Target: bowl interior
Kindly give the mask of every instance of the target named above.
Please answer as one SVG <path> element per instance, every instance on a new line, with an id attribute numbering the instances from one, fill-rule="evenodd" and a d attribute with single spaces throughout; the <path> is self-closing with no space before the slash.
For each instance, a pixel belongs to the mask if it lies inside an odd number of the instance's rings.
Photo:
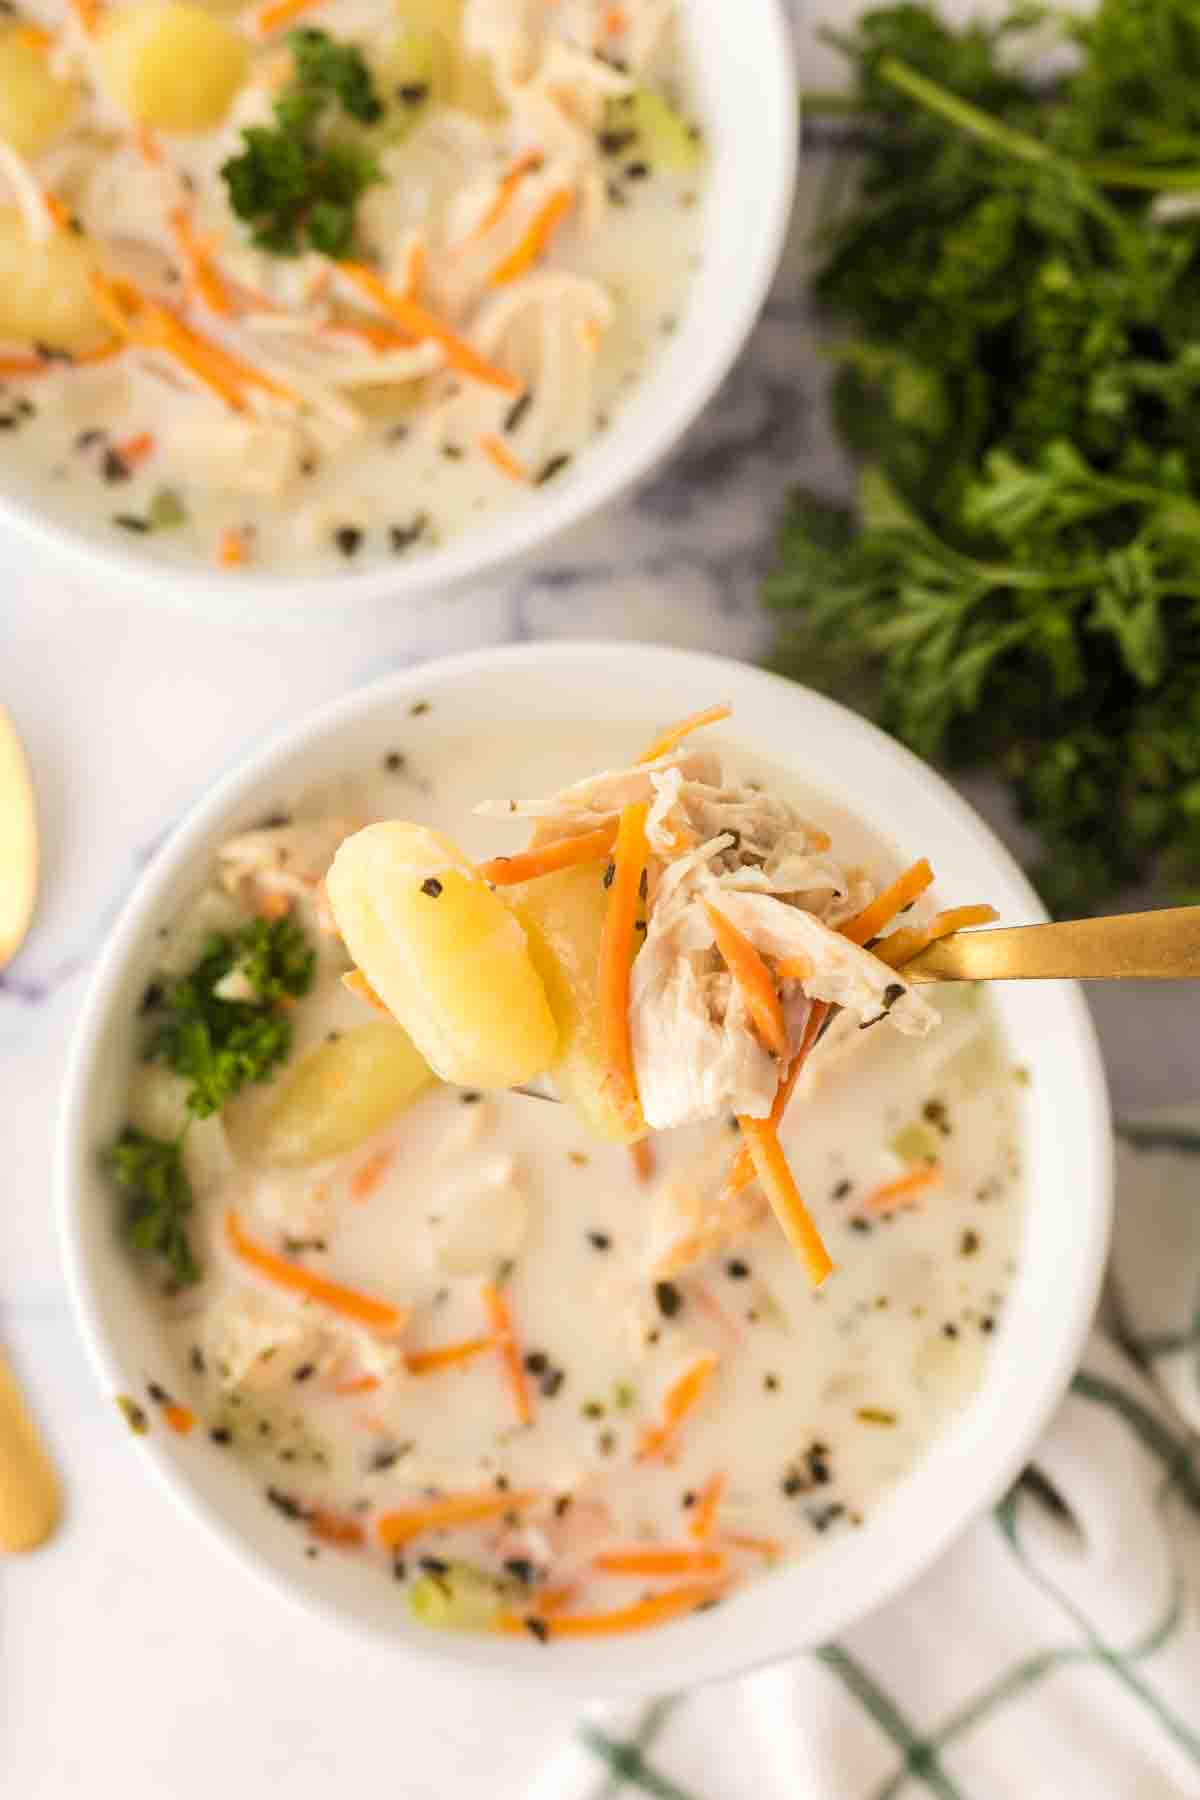
<path id="1" fill-rule="evenodd" d="M 412 1653 L 493 1672 L 524 1672 L 578 1694 L 648 1692 L 724 1674 L 827 1639 L 915 1575 L 1016 1472 L 1070 1377 L 1094 1303 L 1107 1239 L 1110 1153 L 1107 1103 L 1091 1024 L 1076 989 L 1063 984 L 1017 983 L 995 991 L 1000 1021 L 1014 1054 L 1029 1068 L 1024 1140 L 1026 1207 L 1020 1265 L 980 1391 L 927 1457 L 857 1534 L 744 1589 L 718 1609 L 640 1638 L 560 1644 L 549 1657 L 537 1644 L 434 1633 L 411 1625 L 390 1584 L 349 1558 L 304 1559 L 300 1540 L 263 1503 L 253 1480 L 205 1440 L 155 1433 L 135 1446 L 185 1505 L 252 1569 L 316 1609 Z M 121 1124 L 136 1002 L 153 969 L 156 929 L 202 882 L 212 849 L 230 832 L 350 766 L 370 766 L 388 749 L 414 700 L 431 703 L 421 729 L 431 761 L 440 744 L 495 732 L 506 720 L 560 721 L 574 737 L 602 694 L 618 696 L 607 724 L 627 723 L 632 742 L 673 716 L 728 696 L 736 709 L 727 737 L 795 773 L 860 815 L 900 852 L 928 854 L 946 896 L 989 898 L 1009 923 L 1039 918 L 1038 901 L 1002 846 L 939 778 L 871 726 L 809 690 L 717 658 L 632 645 L 565 644 L 486 651 L 393 676 L 330 707 L 219 785 L 160 853 L 125 910 L 94 979 L 70 1069 L 61 1134 L 60 1217 L 75 1302 L 106 1394 L 138 1390 L 166 1365 L 156 1322 L 113 1232 L 113 1201 L 96 1167 L 96 1151 Z"/>
<path id="2" fill-rule="evenodd" d="M 249 614 L 265 601 L 278 611 L 345 605 L 348 600 L 426 594 L 469 579 L 523 554 L 607 501 L 660 460 L 712 394 L 747 337 L 765 297 L 783 243 L 794 180 L 797 131 L 793 51 L 779 0 L 683 0 L 681 15 L 685 47 L 711 149 L 702 195 L 701 259 L 682 318 L 659 358 L 602 435 L 587 446 L 564 474 L 482 528 L 417 558 L 305 577 L 246 568 L 234 579 L 214 572 L 173 546 L 170 532 L 130 542 L 125 535 L 80 519 L 72 485 L 30 468 L 22 454 L 21 433 L 10 433 L 0 445 L 0 516 L 73 553 L 172 604 L 218 607 L 226 616 Z"/>

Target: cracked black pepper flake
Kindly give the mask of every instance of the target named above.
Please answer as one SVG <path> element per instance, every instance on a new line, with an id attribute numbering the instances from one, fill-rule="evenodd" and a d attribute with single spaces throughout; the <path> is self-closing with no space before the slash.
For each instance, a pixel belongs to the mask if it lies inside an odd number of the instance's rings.
<path id="1" fill-rule="evenodd" d="M 651 173 L 649 164 L 640 160 L 635 160 L 625 165 L 623 172 L 626 180 L 641 180 L 647 178 Z"/>
<path id="2" fill-rule="evenodd" d="M 683 1307 L 683 1296 L 679 1288 L 672 1281 L 662 1280 L 654 1284 L 655 1300 L 662 1315 L 667 1318 L 674 1318 Z"/>
<path id="3" fill-rule="evenodd" d="M 364 535 L 361 529 L 348 525 L 337 528 L 334 533 L 334 543 L 343 556 L 348 558 L 354 556 L 361 547 Z"/>
<path id="4" fill-rule="evenodd" d="M 780 1386 L 779 1377 L 773 1373 L 769 1372 L 764 1375 L 763 1384 L 765 1390 L 773 1392 L 778 1390 Z"/>
<path id="5" fill-rule="evenodd" d="M 115 526 L 134 534 L 147 534 L 150 529 L 149 522 L 144 518 L 130 514 L 118 514 L 112 516 L 112 522 Z"/>
<path id="6" fill-rule="evenodd" d="M 156 1381 L 149 1381 L 147 1385 L 147 1392 L 150 1400 L 161 1406 L 171 1405 L 171 1398 L 167 1391 Z"/>
<path id="7" fill-rule="evenodd" d="M 540 1351 L 531 1351 L 524 1357 L 524 1365 L 527 1371 L 536 1376 L 543 1374 L 549 1366 L 549 1360 L 546 1354 Z"/>
<path id="8" fill-rule="evenodd" d="M 960 1256 L 969 1257 L 977 1253 L 980 1247 L 981 1240 L 978 1232 L 972 1229 L 968 1229 L 963 1231 L 960 1241 L 959 1248 Z"/>
<path id="9" fill-rule="evenodd" d="M 293 1382 L 302 1383 L 312 1378 L 316 1372 L 316 1364 L 309 1361 L 299 1365 L 293 1372 Z"/>
<path id="10" fill-rule="evenodd" d="M 404 1582 L 407 1577 L 407 1562 L 400 1554 L 393 1557 L 392 1570 L 393 1579 L 398 1582 Z"/>
<path id="11" fill-rule="evenodd" d="M 401 752 L 393 750 L 387 753 L 384 759 L 385 770 L 390 773 L 397 773 L 404 769 L 406 759 Z"/>
<path id="12" fill-rule="evenodd" d="M 511 405 L 504 419 L 503 426 L 505 433 L 512 433 L 517 429 L 527 413 L 533 398 L 532 391 L 527 388 Z"/>
<path id="13" fill-rule="evenodd" d="M 848 1221 L 850 1229 L 861 1234 L 869 1233 L 872 1228 L 871 1221 L 860 1215 L 856 1215 Z"/>
<path id="14" fill-rule="evenodd" d="M 394 524 L 389 529 L 389 544 L 393 553 L 400 553 L 408 549 L 422 537 L 428 525 L 428 514 L 421 513 L 415 516 L 410 524 L 403 526 Z M 419 716 L 418 707 L 410 708 L 411 716 Z M 427 710 L 423 703 L 418 703 L 419 707 Z"/>
<path id="15" fill-rule="evenodd" d="M 431 85 L 427 82 L 401 83 L 395 90 L 397 98 L 406 106 L 415 107 L 422 104 L 429 98 Z"/>
<path id="16" fill-rule="evenodd" d="M 449 1571 L 450 1565 L 443 1559 L 433 1556 L 421 1556 L 419 1560 L 419 1566 L 423 1571 L 436 1577 L 445 1576 Z"/>
<path id="17" fill-rule="evenodd" d="M 572 1497 L 569 1493 L 558 1495 L 554 1502 L 553 1509 L 555 1517 L 562 1518 L 572 1506 Z"/>
<path id="18" fill-rule="evenodd" d="M 503 1566 L 506 1572 L 515 1580 L 526 1586 L 532 1586 L 537 1578 L 537 1572 L 534 1565 L 530 1559 L 522 1557 L 512 1557 L 504 1560 Z"/>
<path id="19" fill-rule="evenodd" d="M 232 1443 L 232 1433 L 228 1427 L 224 1426 L 212 1427 L 209 1433 L 210 1440 L 216 1445 L 224 1447 Z"/>
<path id="20" fill-rule="evenodd" d="M 190 1365 L 195 1373 L 202 1376 L 206 1371 L 206 1362 L 203 1351 L 199 1345 L 193 1345 L 189 1357 Z"/>
<path id="21" fill-rule="evenodd" d="M 846 1177 L 837 1182 L 833 1188 L 831 1197 L 836 1201 L 844 1200 L 852 1190 L 852 1182 Z"/>
<path id="22" fill-rule="evenodd" d="M 553 1398 L 559 1391 L 565 1382 L 565 1372 L 560 1368 L 550 1368 L 540 1380 L 540 1393 L 547 1398 Z"/>
<path id="23" fill-rule="evenodd" d="M 740 1280 L 748 1278 L 751 1272 L 749 1265 L 743 1260 L 739 1258 L 733 1258 L 726 1263 L 726 1273 L 730 1279 Z"/>
<path id="24" fill-rule="evenodd" d="M 545 1643 L 550 1636 L 548 1623 L 535 1615 L 525 1615 L 523 1622 L 526 1629 L 538 1642 Z"/>
<path id="25" fill-rule="evenodd" d="M 560 453 L 549 458 L 535 477 L 534 485 L 544 485 L 553 479 L 567 467 L 571 460 L 570 454 Z"/>
<path id="26" fill-rule="evenodd" d="M 270 1505 L 286 1518 L 293 1521 L 303 1520 L 306 1516 L 305 1510 L 296 1497 L 272 1486 L 268 1486 L 265 1491 L 265 1497 Z"/>
<path id="27" fill-rule="evenodd" d="M 110 446 L 105 452 L 101 465 L 101 474 L 106 483 L 113 484 L 129 480 L 131 471 L 121 455 Z"/>
<path id="28" fill-rule="evenodd" d="M 615 864 L 610 861 L 606 866 L 602 881 L 602 885 L 606 890 L 610 888 L 615 877 Z"/>
<path id="29" fill-rule="evenodd" d="M 811 1510 L 808 1516 L 815 1530 L 823 1533 L 831 1524 L 844 1515 L 846 1509 L 841 1502 L 831 1502 L 823 1507 Z"/>
<path id="30" fill-rule="evenodd" d="M 443 893 L 443 884 L 435 877 L 429 877 L 421 885 L 421 892 L 428 897 L 436 899 Z"/>
<path id="31" fill-rule="evenodd" d="M 885 1011 L 889 1011 L 903 996 L 906 991 L 902 983 L 891 983 L 885 988 L 883 996 L 883 1004 Z"/>
<path id="32" fill-rule="evenodd" d="M 631 148 L 637 141 L 637 132 L 630 129 L 619 130 L 611 129 L 599 132 L 597 136 L 598 147 L 604 155 L 616 156 Z"/>
<path id="33" fill-rule="evenodd" d="M 461 1104 L 466 1105 L 472 1105 L 480 1103 L 483 1097 L 480 1091 L 467 1089 L 461 1092 L 459 1098 Z"/>
<path id="34" fill-rule="evenodd" d="M 959 1335 L 959 1330 L 957 1325 L 952 1322 L 945 1322 L 942 1327 L 942 1335 L 949 1339 L 957 1339 Z"/>
<path id="35" fill-rule="evenodd" d="M 457 445 L 447 443 L 442 445 L 441 450 L 443 457 L 448 460 L 455 461 L 461 461 L 464 455 L 464 451 L 462 447 Z"/>
<path id="36" fill-rule="evenodd" d="M 581 1411 L 583 1416 L 591 1420 L 597 1420 L 604 1417 L 606 1409 L 602 1402 L 595 1400 L 589 1400 L 582 1404 Z"/>
<path id="37" fill-rule="evenodd" d="M 995 1318 L 991 1315 L 984 1315 L 980 1321 L 980 1331 L 985 1334 L 990 1334 L 994 1331 L 995 1325 Z"/>
<path id="38" fill-rule="evenodd" d="M 609 1233 L 597 1230 L 589 1230 L 586 1237 L 593 1248 L 600 1252 L 604 1252 L 610 1249 L 612 1244 L 612 1239 Z"/>
<path id="39" fill-rule="evenodd" d="M 145 1435 L 149 1430 L 149 1421 L 145 1410 L 129 1396 L 123 1394 L 116 1396 L 116 1402 L 131 1432 L 137 1435 Z"/>

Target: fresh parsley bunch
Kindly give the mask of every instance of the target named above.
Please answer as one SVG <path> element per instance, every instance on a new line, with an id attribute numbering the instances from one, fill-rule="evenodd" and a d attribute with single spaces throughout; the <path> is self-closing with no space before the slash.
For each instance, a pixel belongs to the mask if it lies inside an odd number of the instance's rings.
<path id="1" fill-rule="evenodd" d="M 835 327 L 833 413 L 842 439 L 863 462 L 857 506 L 843 509 L 809 493 L 793 496 L 765 597 L 779 615 L 776 663 L 790 673 L 842 689 L 925 755 L 1000 770 L 1045 849 L 1035 876 L 1056 910 L 1086 910 L 1156 868 L 1186 897 L 1200 900 L 1200 9 L 1188 0 L 1103 0 L 1087 19 L 1017 5 L 1000 24 L 951 29 L 925 4 L 874 8 L 839 45 L 852 64 L 860 181 L 823 230 L 816 293 Z M 1074 64 L 1052 81 L 1041 75 L 1048 27 L 1073 49 Z M 1023 33 L 1038 23 L 1037 58 L 1024 56 Z"/>
<path id="2" fill-rule="evenodd" d="M 288 39 L 294 63 L 294 79 L 274 104 L 274 125 L 243 128 L 243 151 L 223 164 L 221 172 L 234 214 L 251 224 L 254 245 L 276 255 L 293 256 L 308 248 L 335 257 L 346 257 L 353 242 L 355 206 L 363 191 L 380 178 L 376 160 L 360 146 L 330 135 L 338 110 L 363 125 L 378 122 L 383 110 L 365 61 L 356 47 L 338 42 L 319 30 L 292 31 Z"/>
<path id="3" fill-rule="evenodd" d="M 127 1126 L 107 1153 L 108 1169 L 127 1197 L 125 1233 L 132 1246 L 162 1256 L 174 1281 L 182 1287 L 200 1278 L 186 1228 L 194 1197 L 181 1156 L 190 1121 L 212 1115 L 247 1084 L 266 1080 L 291 1049 L 291 1028 L 278 1003 L 304 995 L 311 986 L 317 958 L 304 933 L 287 918 L 254 921 L 235 934 L 213 934 L 192 970 L 153 997 L 155 1026 L 146 1051 L 150 1059 L 161 1060 L 188 1081 L 188 1122 L 176 1140 L 163 1139 Z"/>

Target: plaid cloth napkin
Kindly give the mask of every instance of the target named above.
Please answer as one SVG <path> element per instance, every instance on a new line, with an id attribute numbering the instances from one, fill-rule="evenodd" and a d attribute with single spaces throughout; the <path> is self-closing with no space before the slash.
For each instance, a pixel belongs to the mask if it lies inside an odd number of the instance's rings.
<path id="1" fill-rule="evenodd" d="M 1072 1387 L 1028 1470 L 996 1508 L 899 1599 L 818 1652 L 741 1679 L 643 1706 L 594 1711 L 540 1774 L 529 1800 L 885 1800 L 933 1795 L 948 1800 L 1176 1800 L 1200 1794 L 1200 1439 L 1200 1178 L 1200 1107 L 1145 1117 L 1121 1126 L 1110 1323 L 1094 1335 Z"/>

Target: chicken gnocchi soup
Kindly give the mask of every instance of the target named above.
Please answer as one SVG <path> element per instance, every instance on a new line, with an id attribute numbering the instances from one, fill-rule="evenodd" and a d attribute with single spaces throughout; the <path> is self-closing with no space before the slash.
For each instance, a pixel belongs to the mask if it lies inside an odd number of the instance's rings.
<path id="1" fill-rule="evenodd" d="M 679 316 L 697 258 L 704 149 L 670 0 L 566 0 L 554 7 L 511 0 L 313 0 L 24 0 L 0 16 L 0 274 L 0 451 L 17 468 L 43 470 L 58 503 L 169 558 L 291 569 L 418 554 L 557 480 L 635 386 Z"/>
<path id="2" fill-rule="evenodd" d="M 524 1634 L 537 1641 L 641 1629 L 719 1602 L 735 1586 L 858 1528 L 971 1396 L 1002 1318 L 1019 1242 L 1021 1081 L 983 994 L 963 987 L 916 991 L 903 966 L 930 937 L 988 911 L 938 913 L 926 864 L 905 866 L 861 821 L 722 740 L 668 735 L 638 761 L 611 726 L 527 729 L 498 741 L 436 736 L 424 755 L 420 707 L 377 768 L 353 770 L 335 807 L 326 796 L 255 824 L 221 847 L 208 885 L 169 928 L 142 1011 L 125 1128 L 106 1152 L 122 1229 L 164 1326 L 164 1363 L 144 1394 L 121 1396 L 133 1428 L 186 1433 L 199 1453 L 239 1458 L 302 1557 L 349 1555 L 375 1563 L 403 1606 L 428 1626 Z M 537 1077 L 560 1103 L 511 1091 Z"/>

